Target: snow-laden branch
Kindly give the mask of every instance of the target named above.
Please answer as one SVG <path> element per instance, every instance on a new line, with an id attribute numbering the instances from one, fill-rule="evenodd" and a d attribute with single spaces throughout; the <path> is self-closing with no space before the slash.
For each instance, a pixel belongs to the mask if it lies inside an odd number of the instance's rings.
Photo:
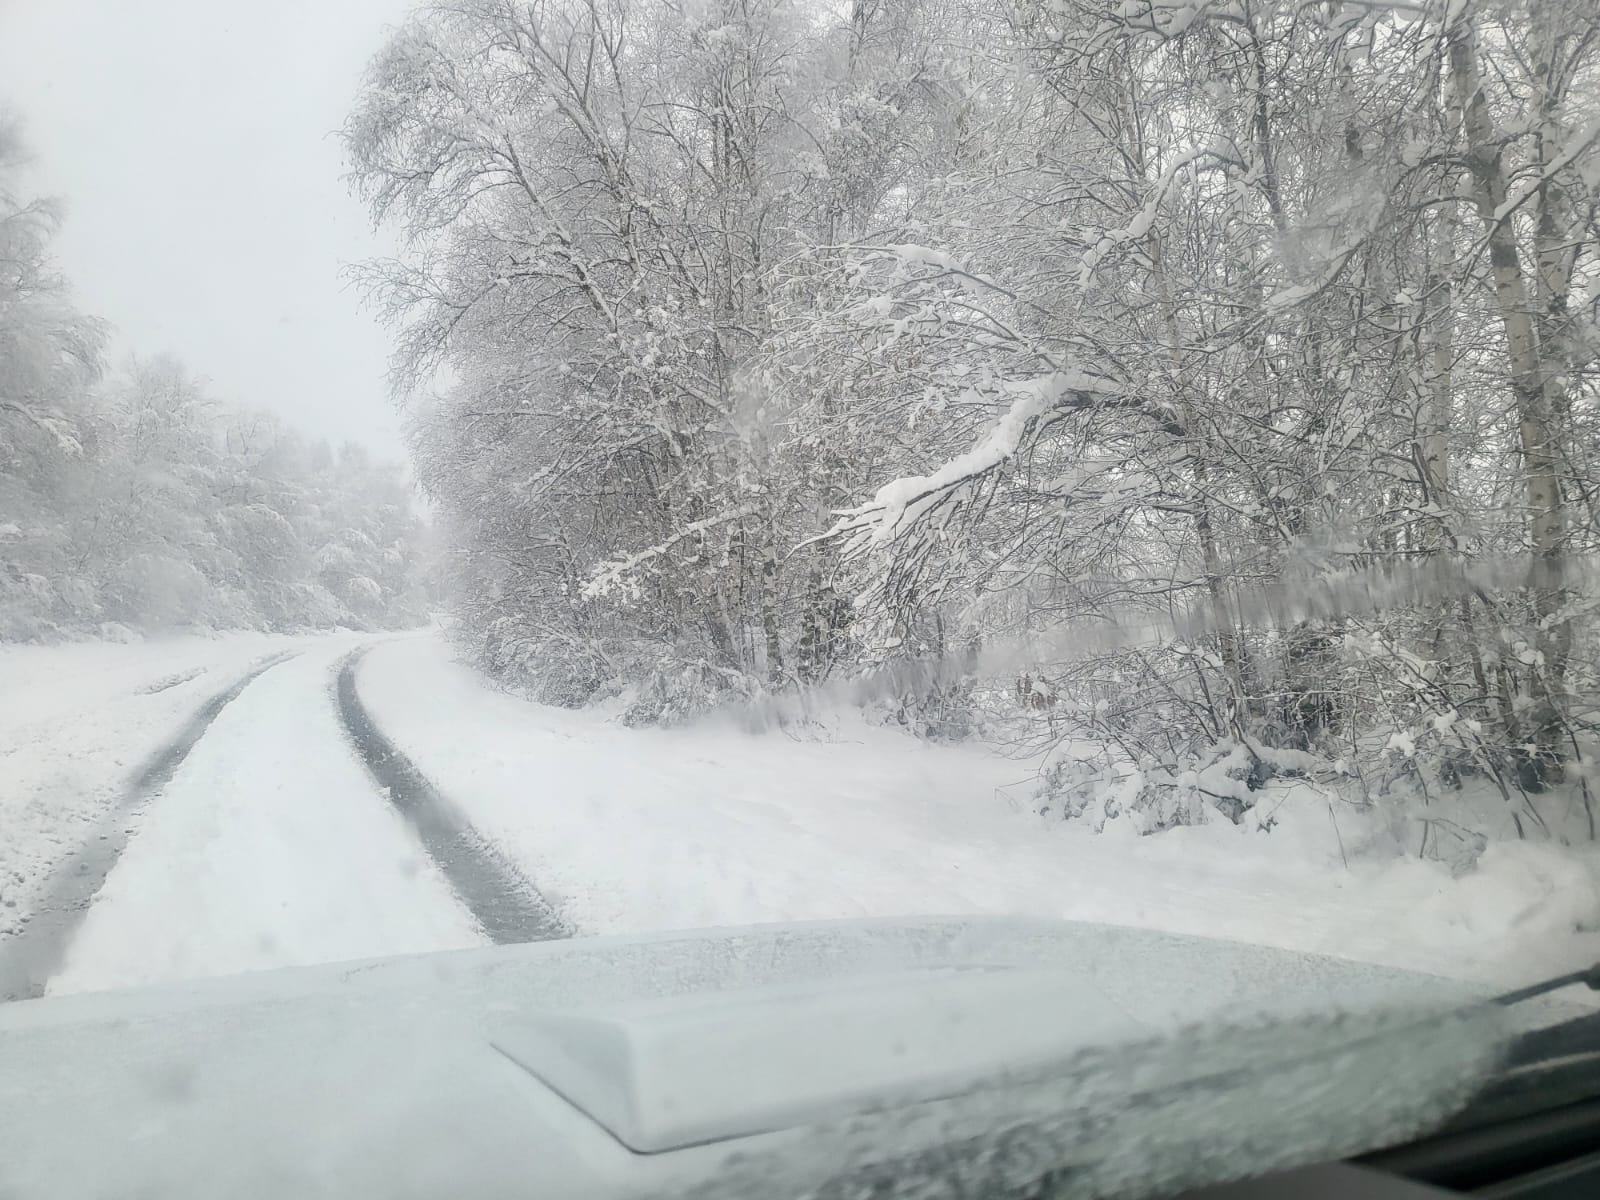
<path id="1" fill-rule="evenodd" d="M 42 414 L 29 406 L 18 402 L 8 400 L 0 402 L 0 409 L 16 413 L 53 439 L 61 452 L 69 457 L 80 457 L 84 448 L 70 428 L 70 424 L 57 409 Z"/>
<path id="2" fill-rule="evenodd" d="M 993 278 L 969 269 L 950 253 L 933 247 L 913 243 L 877 244 L 855 243 L 847 246 L 824 247 L 831 250 L 879 256 L 895 263 L 897 267 L 891 282 L 927 284 L 946 278 L 954 279 L 976 292 L 993 291 L 1011 300 L 1018 300 L 1017 295 Z"/>
<path id="3" fill-rule="evenodd" d="M 1179 154 L 1165 169 L 1157 183 L 1151 190 L 1139 212 L 1124 227 L 1106 230 L 1094 246 L 1084 251 L 1080 261 L 1079 287 L 1086 290 L 1092 283 L 1097 266 L 1117 245 L 1127 242 L 1139 242 L 1148 235 L 1179 173 L 1189 166 L 1215 153 L 1204 148 L 1193 148 Z"/>
<path id="4" fill-rule="evenodd" d="M 1067 404 L 1083 405 L 1122 398 L 1122 390 L 1107 380 L 1076 370 L 1064 370 L 1007 386 L 1016 396 L 997 424 L 976 445 L 929 474 L 900 478 L 882 486 L 870 502 L 846 511 L 824 537 L 844 537 L 847 555 L 887 545 L 922 521 L 964 487 L 997 470 L 1016 455 L 1025 437 L 1041 417 Z"/>
<path id="5" fill-rule="evenodd" d="M 1387 215 L 1388 207 L 1387 203 L 1370 205 L 1351 239 L 1343 243 L 1329 254 L 1327 263 L 1314 279 L 1278 288 L 1263 299 L 1261 309 L 1264 314 L 1272 316 L 1282 313 L 1322 294 L 1338 280 L 1354 257 L 1368 242 L 1382 225 Z"/>
<path id="6" fill-rule="evenodd" d="M 1507 197 L 1495 210 L 1490 220 L 1496 224 L 1506 220 L 1543 189 L 1560 173 L 1577 164 L 1579 159 L 1600 141 L 1600 118 L 1596 118 L 1574 138 L 1532 178 L 1511 191 Z M 1594 174 L 1598 169 L 1590 165 L 1589 171 Z"/>
<path id="7" fill-rule="evenodd" d="M 665 554 L 681 542 L 706 530 L 758 514 L 756 505 L 744 505 L 733 510 L 690 523 L 662 542 L 622 559 L 606 564 L 583 585 L 582 594 L 585 599 L 596 599 L 606 594 L 641 565 Z"/>

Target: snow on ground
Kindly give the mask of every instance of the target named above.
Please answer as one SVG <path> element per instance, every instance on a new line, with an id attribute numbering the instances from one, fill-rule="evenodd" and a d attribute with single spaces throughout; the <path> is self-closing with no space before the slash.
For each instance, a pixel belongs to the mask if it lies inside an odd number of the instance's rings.
<path id="1" fill-rule="evenodd" d="M 175 637 L 127 644 L 100 642 L 50 646 L 0 644 L 0 936 L 13 929 L 34 904 L 53 869 L 76 849 L 118 800 L 130 775 L 210 697 L 244 674 L 253 662 L 308 640 L 256 634 L 232 634 L 216 637 Z"/>
<path id="2" fill-rule="evenodd" d="M 1456 880 L 1438 863 L 1397 859 L 1341 864 L 1335 840 L 1247 832 L 1226 824 L 1173 830 L 1153 837 L 1098 835 L 1041 819 L 1007 796 L 1026 795 L 1027 766 L 974 748 L 929 746 L 892 731 L 861 726 L 825 741 L 712 727 L 668 731 L 624 729 L 594 714 L 547 708 L 492 689 L 431 637 L 386 642 L 370 652 L 359 673 L 359 692 L 379 725 L 488 837 L 500 843 L 583 932 L 604 933 L 812 918 L 998 912 L 1093 920 L 1220 936 L 1488 980 L 1515 981 L 1600 957 L 1600 936 L 1575 930 L 1600 928 L 1600 860 L 1593 854 L 1531 844 L 1493 845 L 1474 872 Z"/>
<path id="3" fill-rule="evenodd" d="M 326 639 L 258 677 L 219 715 L 165 788 L 154 797 L 68 949 L 65 964 L 48 989 L 55 994 L 291 965 L 482 945 L 484 937 L 399 815 L 373 785 L 340 731 L 331 691 L 335 665 L 351 642 Z"/>

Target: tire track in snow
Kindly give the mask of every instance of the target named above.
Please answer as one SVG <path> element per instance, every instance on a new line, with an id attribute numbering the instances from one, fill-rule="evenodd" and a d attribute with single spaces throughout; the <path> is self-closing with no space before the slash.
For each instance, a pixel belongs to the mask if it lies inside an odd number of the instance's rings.
<path id="1" fill-rule="evenodd" d="M 60 967 L 67 945 L 134 832 L 133 824 L 150 799 L 166 785 L 221 711 L 261 674 L 296 654 L 288 650 L 258 662 L 242 677 L 204 702 L 177 734 L 158 749 L 131 776 L 121 800 L 99 824 L 96 832 L 57 869 L 27 924 L 18 932 L 0 940 L 0 1002 L 42 997 L 50 978 Z"/>
<path id="2" fill-rule="evenodd" d="M 345 732 L 373 779 L 414 829 L 422 845 L 491 940 L 498 945 L 571 937 L 573 929 L 515 864 L 481 835 L 460 810 L 436 789 L 421 771 L 379 730 L 359 698 L 355 681 L 359 663 L 370 647 L 359 647 L 340 661 L 336 685 L 336 701 Z"/>

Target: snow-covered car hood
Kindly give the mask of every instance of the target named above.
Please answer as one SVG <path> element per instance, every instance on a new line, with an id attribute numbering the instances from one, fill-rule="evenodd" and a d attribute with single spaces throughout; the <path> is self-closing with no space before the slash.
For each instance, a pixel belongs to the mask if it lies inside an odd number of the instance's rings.
<path id="1" fill-rule="evenodd" d="M 924 920 L 747 928 L 637 938 L 576 940 L 265 973 L 181 986 L 0 1005 L 0 1197 L 228 1195 L 245 1197 L 778 1196 L 885 1178 L 905 1187 L 1023 1187 L 1066 1172 L 1089 1192 L 1148 1192 L 1348 1153 L 1419 1131 L 1451 1114 L 1494 1069 L 1503 1043 L 1498 1010 L 1437 979 L 1313 956 L 1121 928 L 1008 920 Z"/>

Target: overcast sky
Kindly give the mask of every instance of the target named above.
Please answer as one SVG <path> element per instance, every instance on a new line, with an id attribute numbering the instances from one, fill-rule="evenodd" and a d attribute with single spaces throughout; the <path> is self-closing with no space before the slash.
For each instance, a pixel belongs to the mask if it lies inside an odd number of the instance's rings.
<path id="1" fill-rule="evenodd" d="M 22 115 L 40 188 L 65 198 L 69 213 L 56 250 L 84 308 L 115 323 L 118 353 L 172 351 L 211 382 L 218 396 L 274 410 L 296 426 L 335 441 L 351 438 L 398 456 L 398 420 L 385 395 L 386 337 L 340 278 L 341 263 L 367 256 L 378 248 L 363 209 L 345 190 L 341 149 L 332 132 L 341 125 L 364 66 L 411 0 L 0 0 L 0 106 Z"/>

